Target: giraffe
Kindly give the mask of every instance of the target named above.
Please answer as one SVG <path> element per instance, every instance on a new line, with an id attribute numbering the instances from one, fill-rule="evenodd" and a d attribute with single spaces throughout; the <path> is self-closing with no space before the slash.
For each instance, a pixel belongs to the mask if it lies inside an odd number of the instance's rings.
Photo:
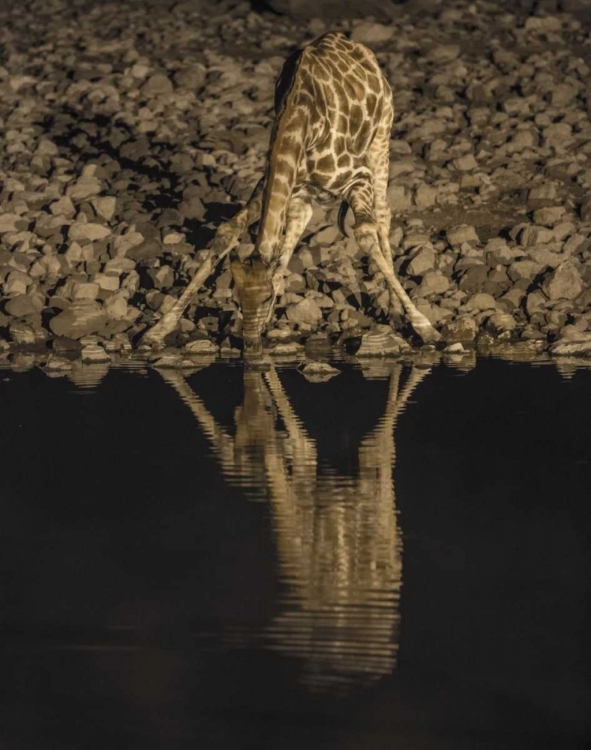
<path id="1" fill-rule="evenodd" d="M 332 469 L 319 460 L 317 447 L 295 410 L 274 366 L 264 370 L 245 367 L 243 374 L 244 397 L 234 416 L 235 434 L 220 425 L 180 371 L 164 369 L 157 372 L 176 392 L 189 409 L 213 449 L 227 483 L 240 486 L 248 496 L 255 487 L 257 499 L 263 492 L 269 503 L 280 578 L 286 585 L 278 612 L 262 634 L 263 647 L 303 661 L 303 682 L 314 692 L 344 693 L 354 686 L 368 685 L 395 671 L 398 651 L 399 603 L 402 581 L 402 535 L 398 524 L 393 470 L 396 457 L 395 434 L 398 417 L 404 412 L 414 391 L 431 369 L 412 366 L 404 377 L 404 367 L 392 362 L 389 375 L 388 393 L 382 417 L 359 445 L 356 475 Z M 240 631 L 227 633 L 228 642 L 239 647 L 248 641 Z"/>
<path id="2" fill-rule="evenodd" d="M 354 216 L 354 236 L 363 254 L 372 259 L 389 286 L 391 307 L 401 302 L 412 326 L 425 343 L 438 341 L 442 337 L 412 302 L 395 273 L 389 238 L 391 215 L 386 196 L 389 165 L 389 144 L 394 112 L 391 89 L 372 51 L 341 33 L 328 32 L 290 56 L 284 64 L 276 84 L 275 95 L 276 115 L 272 130 L 265 172 L 245 206 L 230 221 L 220 225 L 202 265 L 170 311 L 143 336 L 142 343 L 161 346 L 165 335 L 173 331 L 194 294 L 221 260 L 231 253 L 230 265 L 243 318 L 242 334 L 245 355 L 259 355 L 262 349 L 261 335 L 272 314 L 289 260 L 312 215 L 312 201 L 341 200 L 338 225 L 344 233 L 345 212 L 350 208 Z M 239 259 L 236 248 L 244 231 L 258 220 L 259 224 L 254 250 L 244 262 Z"/>

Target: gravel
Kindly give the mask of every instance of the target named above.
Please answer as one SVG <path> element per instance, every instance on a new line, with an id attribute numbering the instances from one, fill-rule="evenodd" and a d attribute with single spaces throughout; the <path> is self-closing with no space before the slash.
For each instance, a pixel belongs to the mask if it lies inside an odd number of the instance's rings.
<path id="1" fill-rule="evenodd" d="M 294 48 L 329 29 L 323 18 L 312 18 L 294 1 L 284 6 L 293 16 L 253 11 L 247 2 L 198 3 L 132 1 L 125 3 L 5 2 L 0 16 L 0 357 L 23 359 L 26 347 L 45 348 L 57 373 L 74 357 L 107 364 L 112 354 L 132 356 L 134 342 L 169 309 L 198 268 L 215 228 L 246 199 L 263 171 L 272 118 L 273 84 L 284 59 Z M 399 5 L 392 20 L 340 18 L 330 25 L 373 47 L 394 91 L 396 108 L 388 197 L 394 216 L 391 239 L 400 280 L 421 311 L 442 330 L 446 343 L 489 352 L 494 345 L 561 353 L 561 341 L 570 341 L 568 352 L 588 356 L 591 333 L 591 163 L 591 34 L 573 11 L 515 10 L 514 5 L 462 0 L 453 4 Z M 355 333 L 364 353 L 403 354 L 412 340 L 405 318 L 395 311 L 396 333 L 389 328 L 390 298 L 382 275 L 336 227 L 336 205 L 317 206 L 303 241 L 292 260 L 267 338 L 283 356 L 302 352 L 298 344 L 315 332 L 335 341 Z M 194 354 L 235 354 L 241 322 L 227 271 L 223 267 L 208 280 L 186 313 L 179 330 L 166 341 L 178 351 L 161 356 L 161 366 L 185 366 Z M 62 342 L 78 342 L 90 335 L 97 340 L 65 351 Z"/>

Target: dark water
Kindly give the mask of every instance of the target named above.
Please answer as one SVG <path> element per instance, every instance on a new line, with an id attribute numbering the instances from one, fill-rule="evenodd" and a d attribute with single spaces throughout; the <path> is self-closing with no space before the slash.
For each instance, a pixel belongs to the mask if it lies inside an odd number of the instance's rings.
<path id="1" fill-rule="evenodd" d="M 0 370 L 0 470 L 1 644 L 0 749 L 119 748 L 327 749 L 584 748 L 591 746 L 591 526 L 590 521 L 591 371 L 581 370 L 567 381 L 553 368 L 484 361 L 467 374 L 439 366 L 427 371 L 393 366 L 381 376 L 340 363 L 341 374 L 326 383 L 310 383 L 296 369 L 244 374 L 241 366 L 213 365 L 186 377 L 153 371 L 112 370 L 96 387 L 80 388 L 66 378 L 50 379 L 38 370 L 17 374 Z"/>

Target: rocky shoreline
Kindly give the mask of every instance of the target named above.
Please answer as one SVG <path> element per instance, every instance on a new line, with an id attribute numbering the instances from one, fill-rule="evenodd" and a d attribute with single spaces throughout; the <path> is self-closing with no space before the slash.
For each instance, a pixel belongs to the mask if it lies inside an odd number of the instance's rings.
<path id="1" fill-rule="evenodd" d="M 238 210 L 262 173 L 271 123 L 274 81 L 285 57 L 295 47 L 329 28 L 320 18 L 305 21 L 251 9 L 250 3 L 98 3 L 88 11 L 86 4 L 57 0 L 4 6 L 0 16 L 0 364 L 22 367 L 27 359 L 57 373 L 70 370 L 73 362 L 103 364 L 141 358 L 166 366 L 192 367 L 204 357 L 240 356 L 240 316 L 232 294 L 230 271 L 222 265 L 202 289 L 163 352 L 137 351 L 139 336 L 166 312 L 198 268 L 217 225 Z M 397 333 L 388 326 L 388 292 L 380 273 L 336 227 L 337 206 L 317 206 L 307 233 L 292 260 L 268 339 L 269 352 L 280 358 L 325 357 L 336 350 L 361 356 L 414 356 L 471 362 L 476 353 L 527 358 L 591 358 L 591 33 L 572 12 L 513 13 L 488 2 L 461 0 L 413 13 L 404 6 L 391 22 L 345 19 L 329 25 L 374 48 L 395 92 L 396 113 L 388 194 L 394 217 L 391 238 L 398 275 L 415 303 L 445 337 L 443 353 L 417 349 L 401 314 Z M 252 238 L 244 237 L 241 253 L 249 253 Z"/>

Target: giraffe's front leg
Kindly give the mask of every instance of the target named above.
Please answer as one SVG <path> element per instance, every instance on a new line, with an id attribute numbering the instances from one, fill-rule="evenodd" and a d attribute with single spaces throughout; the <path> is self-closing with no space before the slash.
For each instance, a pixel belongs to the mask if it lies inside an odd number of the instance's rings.
<path id="1" fill-rule="evenodd" d="M 362 252 L 372 258 L 384 276 L 390 288 L 400 300 L 406 312 L 412 327 L 425 343 L 432 343 L 441 340 L 441 336 L 435 329 L 426 317 L 416 307 L 402 286 L 395 273 L 391 257 L 386 258 L 381 245 L 379 228 L 374 218 L 374 196 L 371 181 L 367 178 L 355 184 L 349 193 L 347 200 L 351 206 L 355 217 L 354 233 Z"/>
<path id="2" fill-rule="evenodd" d="M 212 272 L 216 265 L 234 249 L 245 229 L 259 219 L 261 211 L 261 205 L 262 179 L 255 188 L 251 197 L 246 205 L 231 220 L 220 225 L 209 247 L 207 255 L 197 272 L 173 306 L 158 322 L 155 326 L 147 331 L 142 338 L 141 343 L 157 347 L 162 347 L 165 336 L 175 330 L 185 310 L 190 303 L 192 298 Z"/>
<path id="3" fill-rule="evenodd" d="M 290 202 L 287 210 L 286 221 L 286 228 L 276 269 L 275 269 L 272 280 L 275 298 L 281 293 L 286 268 L 298 242 L 311 218 L 313 210 L 309 202 L 299 197 L 293 197 Z M 270 321 L 274 307 L 275 299 L 274 299 L 270 309 L 266 324 Z"/>

